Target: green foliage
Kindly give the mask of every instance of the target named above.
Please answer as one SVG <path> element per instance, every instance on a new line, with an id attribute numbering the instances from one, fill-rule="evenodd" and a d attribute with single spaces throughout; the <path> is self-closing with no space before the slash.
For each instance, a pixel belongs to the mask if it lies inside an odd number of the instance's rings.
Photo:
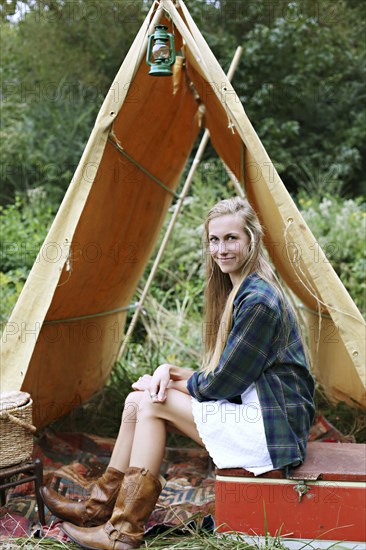
<path id="1" fill-rule="evenodd" d="M 24 32 L 29 26 L 25 22 L 17 26 L 2 25 L 2 31 L 6 37 L 3 57 L 1 117 L 2 125 L 0 136 L 2 143 L 2 153 L 0 162 L 1 192 L 1 203 L 11 202 L 13 197 L 17 193 L 41 186 L 46 189 L 50 198 L 55 204 L 59 203 L 82 153 L 102 96 L 95 94 L 92 98 L 86 82 L 69 79 L 67 70 L 57 75 L 54 65 L 50 62 L 51 68 L 47 67 L 44 55 L 34 55 L 40 44 L 28 44 Z M 33 41 L 41 40 L 43 26 L 40 22 L 40 27 L 34 28 Z M 31 54 L 34 56 L 24 65 L 24 59 Z M 30 21 L 30 26 L 35 25 L 34 21 Z"/>
<path id="2" fill-rule="evenodd" d="M 12 201 L 16 191 L 24 191 L 34 187 L 43 186 L 54 203 L 59 203 L 71 179 L 92 129 L 96 115 L 102 102 L 146 12 L 146 3 L 137 1 L 132 2 L 105 0 L 101 3 L 41 0 L 22 3 L 22 16 L 17 24 L 1 23 L 3 39 L 1 80 L 2 84 L 2 103 L 1 108 L 2 128 L 0 136 L 3 145 L 0 168 L 1 190 L 0 200 L 3 204 Z M 15 5 L 8 5 L 9 16 L 15 9 Z"/>
<path id="3" fill-rule="evenodd" d="M 366 443 L 366 415 L 364 411 L 350 407 L 345 402 L 339 402 L 335 404 L 330 403 L 328 398 L 324 394 L 323 390 L 318 387 L 315 393 L 315 400 L 316 410 L 318 414 L 322 415 L 345 436 L 349 437 L 349 441 L 355 440 L 359 443 Z"/>
<path id="4" fill-rule="evenodd" d="M 182 210 L 178 218 L 159 267 L 152 292 L 157 301 L 162 301 L 166 307 L 174 306 L 175 300 L 184 301 L 187 292 L 193 297 L 193 311 L 201 316 L 202 308 L 202 299 L 198 297 L 202 289 L 203 279 L 204 257 L 205 251 L 202 240 L 203 232 L 203 220 L 207 211 L 220 199 L 227 197 L 228 192 L 229 178 L 220 160 L 212 159 L 201 164 L 196 172 L 189 195 L 185 200 Z M 165 222 L 161 237 L 162 239 L 175 208 L 173 204 Z M 149 271 L 153 260 L 151 260 L 146 271 L 146 275 Z M 159 241 L 157 248 L 161 245 Z"/>
<path id="5" fill-rule="evenodd" d="M 287 6 L 286 17 L 275 18 L 271 26 L 257 25 L 245 36 L 242 70 L 246 77 L 239 86 L 242 101 L 263 142 L 288 186 L 295 190 L 302 175 L 309 170 L 325 179 L 325 192 L 334 192 L 333 182 L 352 194 L 363 193 L 364 165 L 362 151 L 366 143 L 364 99 L 362 68 L 365 58 L 364 42 L 357 38 L 359 23 L 354 34 L 346 27 L 339 8 L 347 9 L 343 2 L 334 2 L 334 9 L 310 16 L 302 11 L 305 3 L 293 2 Z M 319 10 L 326 8 L 324 4 L 319 6 Z"/>
<path id="6" fill-rule="evenodd" d="M 366 284 L 365 280 L 366 264 L 365 238 L 366 234 L 366 218 L 365 203 L 360 199 L 343 200 L 336 196 L 326 196 L 322 198 L 315 196 L 310 197 L 303 193 L 299 198 L 299 204 L 305 219 L 315 236 L 318 244 L 314 244 L 314 261 L 319 261 L 319 247 L 322 249 L 363 315 L 366 316 Z"/>
<path id="7" fill-rule="evenodd" d="M 366 127 L 364 77 L 366 50 L 364 37 L 365 3 L 349 0 L 323 0 L 319 2 L 290 1 L 282 0 L 247 2 L 192 0 L 188 6 L 199 27 L 223 67 L 227 68 L 237 46 L 242 44 L 244 52 L 233 82 L 248 115 L 288 188 L 296 194 L 300 181 L 306 179 L 309 171 L 316 175 L 319 181 L 323 181 L 325 190 L 330 193 L 341 190 L 344 195 L 357 196 L 365 193 L 366 158 L 362 153 L 366 145 Z"/>
<path id="8" fill-rule="evenodd" d="M 13 269 L 22 268 L 30 270 L 42 244 L 54 217 L 54 211 L 46 199 L 46 192 L 41 188 L 30 190 L 25 196 L 17 195 L 14 203 L 0 208 L 0 227 L 2 238 L 2 245 L 0 261 L 0 270 L 5 272 Z"/>
<path id="9" fill-rule="evenodd" d="M 73 98 L 58 99 L 54 104 L 37 102 L 31 106 L 20 104 L 15 99 L 15 104 L 3 103 L 1 108 L 4 124 L 0 137 L 4 145 L 0 165 L 0 171 L 2 178 L 1 202 L 9 202 L 14 194 L 27 191 L 40 186 L 47 190 L 48 195 L 53 204 L 59 204 L 70 181 L 84 149 L 91 126 L 92 115 L 95 108 L 92 104 L 86 105 L 82 97 L 82 89 L 73 91 Z"/>
<path id="10" fill-rule="evenodd" d="M 361 153 L 366 144 L 365 94 L 363 73 L 365 62 L 364 19 L 365 11 L 363 3 L 352 0 L 323 0 L 319 2 L 276 0 L 259 0 L 251 2 L 188 0 L 188 8 L 223 67 L 227 69 L 237 45 L 243 45 L 244 53 L 233 83 L 255 128 L 288 187 L 294 192 L 307 181 L 309 172 L 314 173 L 328 193 L 341 191 L 351 197 L 365 193 L 366 158 Z M 17 23 L 8 23 L 7 16 L 16 12 L 16 2 L 7 2 L 2 11 L 2 128 L 1 201 L 10 203 L 15 192 L 41 185 L 46 188 L 52 200 L 59 202 L 82 152 L 100 105 L 151 3 L 145 1 L 105 0 L 101 3 L 91 3 L 87 0 L 29 0 L 22 3 L 22 15 Z M 209 147 L 205 158 L 213 156 L 213 149 Z"/>
<path id="11" fill-rule="evenodd" d="M 0 231 L 1 235 L 0 264 L 1 299 L 0 304 L 0 323 L 6 321 L 10 314 L 22 289 L 28 274 L 34 262 L 54 217 L 54 211 L 47 202 L 45 193 L 40 187 L 29 191 L 27 195 L 22 196 L 17 195 L 14 203 L 4 207 L 0 207 Z"/>
<path id="12" fill-rule="evenodd" d="M 200 524 L 201 518 L 199 514 L 194 514 L 183 523 L 177 527 L 169 529 L 157 535 L 146 536 L 144 540 L 145 544 L 144 547 L 150 550 L 207 550 L 220 549 L 224 548 L 228 550 L 286 550 L 286 539 L 280 539 L 280 537 L 270 538 L 263 544 L 257 541 L 257 537 L 250 538 L 248 543 L 243 537 L 241 533 L 232 532 L 228 533 L 209 533 L 201 529 L 193 527 L 196 524 Z M 25 550 L 39 549 L 66 550 L 76 550 L 81 547 L 72 542 L 64 542 L 49 538 L 37 539 L 31 536 L 27 538 L 7 539 L 9 540 L 4 542 L 3 550 L 15 550 L 21 548 Z M 335 546 L 330 545 L 328 550 Z"/>
<path id="13" fill-rule="evenodd" d="M 9 271 L 5 273 L 0 270 L 0 285 L 1 289 L 0 312 L 0 328 L 6 322 L 15 305 L 26 280 L 28 273 L 27 269 L 17 268 L 17 269 Z"/>
<path id="14" fill-rule="evenodd" d="M 143 0 L 126 1 L 122 0 L 105 0 L 101 3 L 84 0 L 75 1 L 71 0 L 23 0 L 18 24 L 8 25 L 14 30 L 15 38 L 5 49 L 12 48 L 15 60 L 23 85 L 57 85 L 62 80 L 74 84 L 81 84 L 84 88 L 88 87 L 93 97 L 104 96 L 118 69 L 123 58 L 147 12 L 148 4 Z"/>

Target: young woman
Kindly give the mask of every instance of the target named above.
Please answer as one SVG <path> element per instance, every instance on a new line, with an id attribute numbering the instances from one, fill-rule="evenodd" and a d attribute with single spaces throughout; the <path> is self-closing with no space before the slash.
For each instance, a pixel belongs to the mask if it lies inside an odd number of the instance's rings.
<path id="1" fill-rule="evenodd" d="M 164 454 L 167 428 L 171 425 L 207 449 L 216 465 L 221 468 L 242 467 L 257 475 L 273 469 L 297 466 L 304 460 L 308 435 L 314 412 L 313 395 L 314 384 L 308 366 L 298 325 L 291 307 L 288 303 L 266 258 L 262 246 L 262 229 L 255 213 L 247 201 L 237 197 L 219 202 L 209 213 L 205 225 L 205 237 L 207 245 L 207 276 L 205 293 L 204 362 L 198 372 L 168 364 L 161 364 L 152 375 L 145 375 L 133 384 L 134 391 L 126 399 L 121 425 L 108 469 L 92 489 L 87 501 L 75 503 L 47 488 L 43 488 L 43 497 L 50 510 L 69 523 L 63 523 L 63 529 L 70 538 L 85 548 L 124 550 L 140 547 L 142 541 L 144 526 L 156 503 L 164 483 L 159 473 Z"/>

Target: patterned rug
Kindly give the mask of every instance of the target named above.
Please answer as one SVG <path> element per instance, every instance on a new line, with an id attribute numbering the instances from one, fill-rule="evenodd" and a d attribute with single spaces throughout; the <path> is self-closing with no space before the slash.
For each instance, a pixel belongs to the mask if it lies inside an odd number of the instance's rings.
<path id="1" fill-rule="evenodd" d="M 161 472 L 168 481 L 146 526 L 146 533 L 153 534 L 172 527 L 181 528 L 188 522 L 195 522 L 196 526 L 208 529 L 214 529 L 214 477 L 212 463 L 206 451 L 200 448 L 167 448 Z M 111 438 L 106 438 L 78 433 L 53 433 L 47 430 L 35 444 L 33 457 L 42 459 L 44 470 L 44 483 L 49 484 L 59 492 L 71 499 L 84 498 L 88 493 L 88 489 L 92 482 L 102 474 L 108 464 L 115 440 Z M 18 485 L 7 492 L 6 507 L 0 508 L 0 540 L 17 537 L 25 537 L 31 535 L 67 541 L 67 538 L 59 528 L 60 521 L 45 508 L 46 525 L 40 525 L 34 492 L 34 484 L 31 482 Z"/>

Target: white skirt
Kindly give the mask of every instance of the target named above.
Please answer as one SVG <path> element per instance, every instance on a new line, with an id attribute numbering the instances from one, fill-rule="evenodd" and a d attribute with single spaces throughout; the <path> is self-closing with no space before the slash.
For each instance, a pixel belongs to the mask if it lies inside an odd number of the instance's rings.
<path id="1" fill-rule="evenodd" d="M 199 402 L 192 397 L 192 410 L 195 422 L 200 436 L 215 465 L 219 468 L 243 468 L 257 475 L 261 474 L 274 469 L 267 446 L 261 409 L 255 384 L 253 382 L 241 396 L 242 404 L 235 404 L 225 400 Z"/>

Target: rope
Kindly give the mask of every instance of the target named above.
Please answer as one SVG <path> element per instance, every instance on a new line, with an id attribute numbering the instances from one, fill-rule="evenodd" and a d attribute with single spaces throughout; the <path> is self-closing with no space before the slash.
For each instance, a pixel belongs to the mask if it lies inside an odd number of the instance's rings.
<path id="1" fill-rule="evenodd" d="M 316 355 L 318 355 L 320 342 L 321 329 L 322 325 L 321 304 L 320 298 L 315 294 L 316 291 L 301 268 L 300 265 L 300 258 L 297 258 L 297 248 L 294 257 L 295 262 L 289 261 L 296 275 L 298 280 L 315 299 L 317 304 L 318 310 L 318 316 L 319 320 L 318 325 L 318 337 L 316 341 Z M 286 227 L 284 232 L 284 236 L 286 248 L 286 250 L 289 250 L 288 232 L 290 227 L 293 223 L 293 219 L 289 219 Z M 304 279 L 300 278 L 294 266 L 298 262 L 298 268 Z M 304 282 L 306 279 L 306 283 Z"/>
<path id="2" fill-rule="evenodd" d="M 320 315 L 322 318 L 331 319 L 333 318 L 328 314 L 322 313 L 319 314 L 319 312 L 308 307 L 303 304 L 299 304 L 299 306 L 298 307 L 318 316 Z"/>
<path id="3" fill-rule="evenodd" d="M 245 189 L 246 176 L 245 169 L 245 155 L 246 147 L 243 141 L 241 141 L 241 169 L 242 167 L 241 174 L 241 184 L 244 189 Z"/>
<path id="4" fill-rule="evenodd" d="M 322 319 L 329 317 L 321 312 L 321 305 L 325 306 L 328 310 L 337 312 L 343 315 L 350 317 L 359 322 L 362 323 L 362 321 L 352 314 L 340 309 L 330 305 L 323 301 L 316 295 L 316 291 L 309 281 L 306 275 L 302 269 L 300 263 L 300 258 L 297 258 L 295 254 L 294 258 L 295 262 L 290 262 L 294 272 L 297 276 L 297 280 L 304 286 L 309 293 L 316 301 L 318 308 L 317 314 L 319 319 L 318 326 L 318 337 L 316 347 L 316 354 L 318 354 L 320 342 L 320 338 L 322 323 Z M 286 250 L 288 250 L 289 241 L 287 237 L 290 226 L 295 222 L 290 218 L 284 232 L 285 243 L 286 245 Z M 303 278 L 299 277 L 294 265 L 297 264 L 297 268 Z"/>
<path id="5" fill-rule="evenodd" d="M 36 427 L 26 422 L 21 420 L 9 413 L 5 411 L 0 413 L 0 416 L 23 428 L 32 433 L 35 433 L 37 429 Z"/>
<path id="6" fill-rule="evenodd" d="M 108 142 L 112 144 L 118 152 L 126 158 L 141 171 L 166 191 L 175 197 L 175 198 L 179 199 L 179 195 L 167 186 L 155 176 L 152 174 L 130 155 L 124 150 L 115 134 L 112 129 L 110 135 L 108 138 Z"/>
<path id="7" fill-rule="evenodd" d="M 114 314 L 131 309 L 138 307 L 140 303 L 136 302 L 135 303 L 122 307 L 107 311 L 93 314 L 89 314 L 81 316 L 61 319 L 55 320 L 48 320 L 44 321 L 44 324 L 50 324 L 48 325 L 69 322 L 73 322 L 81 320 L 100 317 Z"/>
<path id="8" fill-rule="evenodd" d="M 323 305 L 329 310 L 335 311 L 342 314 L 352 318 L 363 325 L 363 321 L 354 315 L 345 311 L 330 305 L 323 301 L 314 294 L 306 285 L 302 279 L 298 277 L 298 279 L 313 297 L 316 299 L 318 303 Z M 293 222 L 292 218 L 289 222 L 284 234 L 287 247 L 288 243 L 287 238 L 287 232 L 290 226 Z M 307 279 L 305 274 L 301 268 L 299 262 L 298 268 L 302 276 Z M 325 316 L 320 313 L 320 316 L 326 317 Z M 309 282 L 308 280 L 309 286 L 311 286 Z M 298 276 L 296 272 L 295 270 L 296 275 Z"/>

